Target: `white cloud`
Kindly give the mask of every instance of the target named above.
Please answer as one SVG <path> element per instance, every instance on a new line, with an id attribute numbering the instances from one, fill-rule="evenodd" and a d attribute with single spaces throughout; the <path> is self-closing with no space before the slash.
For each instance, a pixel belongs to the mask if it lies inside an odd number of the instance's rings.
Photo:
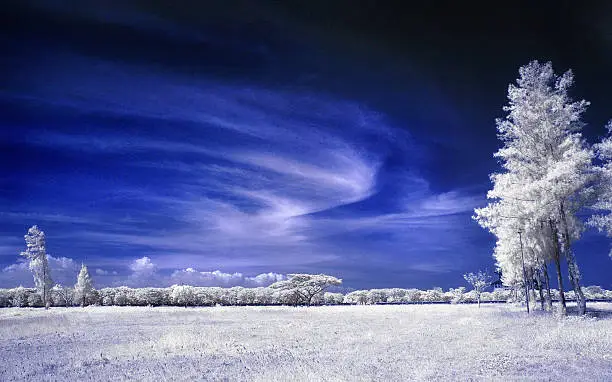
<path id="1" fill-rule="evenodd" d="M 149 287 L 154 286 L 161 287 L 165 287 L 176 284 L 180 284 L 198 286 L 214 286 L 225 287 L 240 286 L 251 287 L 266 286 L 285 278 L 284 275 L 271 272 L 252 276 L 246 276 L 240 272 L 230 273 L 223 272 L 219 270 L 211 271 L 200 271 L 192 267 L 172 270 L 160 270 L 158 266 L 147 256 L 133 260 L 129 267 L 131 272 L 128 276 L 115 276 L 112 280 L 112 285 L 125 285 L 133 287 Z M 109 275 L 108 271 L 105 275 Z M 116 275 L 116 271 L 112 273 Z"/>
<path id="2" fill-rule="evenodd" d="M 162 128 L 147 135 L 49 133 L 38 135 L 27 143 L 71 150 L 101 152 L 124 152 L 136 150 L 157 154 L 150 158 L 184 158 L 189 153 L 189 161 L 171 160 L 130 163 L 169 175 L 173 182 L 167 190 L 141 189 L 121 196 L 126 203 L 132 198 L 153 205 L 146 211 L 135 211 L 134 220 L 121 222 L 113 227 L 88 227 L 85 232 L 77 232 L 79 239 L 146 250 L 155 261 L 145 257 L 135 260 L 129 267 L 132 282 L 139 283 L 175 268 L 174 278 L 209 283 L 258 282 L 244 275 L 196 271 L 188 266 L 212 269 L 287 269 L 292 267 L 314 269 L 320 264 L 335 261 L 352 251 L 360 251 L 359 244 L 348 243 L 340 252 L 330 237 L 353 231 L 389 233 L 388 252 L 402 251 L 407 241 L 438 241 L 436 232 L 447 230 L 454 214 L 471 211 L 477 199 L 458 191 L 434 192 L 427 181 L 410 171 L 410 158 L 420 155 L 412 153 L 407 133 L 398 131 L 387 124 L 383 116 L 356 103 L 313 94 L 270 91 L 255 87 L 248 88 L 160 75 L 143 68 L 119 66 L 111 62 L 95 62 L 85 56 L 58 57 L 58 62 L 74 61 L 72 67 L 94 69 L 76 73 L 66 71 L 64 65 L 53 66 L 52 83 L 39 81 L 40 88 L 34 89 L 32 97 L 81 110 L 183 122 L 189 141 L 172 139 L 176 134 L 164 134 Z M 175 222 L 162 236 L 155 228 L 142 229 L 143 216 L 153 210 Z M 407 168 L 380 171 L 387 154 L 401 152 Z M 358 204 L 390 189 L 391 196 L 379 202 Z M 445 232 L 450 243 L 455 232 Z M 54 216 L 56 220 L 67 220 L 62 216 Z"/>
<path id="3" fill-rule="evenodd" d="M 152 263 L 150 258 L 146 256 L 143 257 L 135 260 L 131 263 L 130 268 L 135 274 L 142 275 L 150 274 L 156 271 L 156 265 Z"/>
<path id="4" fill-rule="evenodd" d="M 270 272 L 268 273 L 263 273 L 253 277 L 249 277 L 245 278 L 245 284 L 248 286 L 267 286 L 272 284 L 278 281 L 285 280 L 287 277 L 281 274 Z"/>
<path id="5" fill-rule="evenodd" d="M 96 274 L 99 275 L 104 276 L 109 274 L 109 272 L 105 270 L 98 268 L 96 268 L 95 271 Z"/>
<path id="6" fill-rule="evenodd" d="M 210 272 L 208 271 L 198 271 L 192 268 L 186 268 L 186 269 L 174 271 L 170 277 L 170 281 L 175 284 L 185 284 L 197 286 L 217 286 L 224 287 L 239 286 L 252 287 L 267 286 L 279 280 L 283 280 L 286 276 L 270 272 L 250 277 L 246 277 L 241 273 L 226 273 L 218 270 Z"/>
<path id="7" fill-rule="evenodd" d="M 64 257 L 55 257 L 48 255 L 48 261 L 51 272 L 51 276 L 54 282 L 66 285 L 70 285 L 75 283 L 78 272 L 80 268 L 77 262 L 70 258 Z M 33 277 L 29 269 L 29 263 L 26 261 L 19 261 L 15 263 L 7 266 L 0 273 L 0 285 L 6 287 L 11 287 L 19 285 L 30 286 L 34 286 Z"/>

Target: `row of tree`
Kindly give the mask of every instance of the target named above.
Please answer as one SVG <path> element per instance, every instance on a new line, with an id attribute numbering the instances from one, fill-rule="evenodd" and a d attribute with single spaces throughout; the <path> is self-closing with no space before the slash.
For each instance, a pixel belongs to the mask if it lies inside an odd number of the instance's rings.
<path id="1" fill-rule="evenodd" d="M 492 201 L 485 207 L 475 210 L 474 220 L 497 237 L 494 255 L 497 265 L 504 272 L 502 281 L 506 285 L 524 289 L 524 296 L 533 298 L 537 288 L 546 309 L 553 309 L 548 264 L 552 264 L 557 278 L 561 314 L 566 314 L 565 293 L 560 261 L 566 260 L 570 283 L 576 297 L 580 315 L 586 312 L 586 297 L 581 286 L 581 275 L 572 245 L 580 237 L 586 223 L 612 236 L 612 122 L 608 126 L 608 135 L 595 145 L 591 145 L 582 137 L 582 115 L 590 103 L 583 100 L 574 102 L 567 93 L 573 83 L 572 71 L 568 71 L 559 77 L 554 72 L 551 64 L 534 61 L 520 68 L 517 83 L 509 85 L 508 94 L 509 104 L 503 108 L 508 113 L 506 118 L 497 120 L 498 137 L 504 145 L 493 155 L 500 161 L 501 171 L 490 175 L 493 187 L 486 196 Z M 582 219 L 578 216 L 588 211 L 591 218 Z"/>
<path id="2" fill-rule="evenodd" d="M 97 290 L 93 289 L 84 294 L 77 289 L 58 286 L 51 287 L 48 294 L 50 306 L 98 305 L 103 306 L 211 306 L 220 305 L 224 306 L 273 305 L 329 305 L 352 304 L 365 305 L 391 303 L 395 304 L 412 303 L 475 303 L 480 301 L 489 302 L 515 302 L 524 300 L 519 291 L 506 288 L 497 288 L 490 292 L 478 292 L 474 290 L 468 292 L 462 287 L 445 291 L 441 287 L 428 290 L 394 288 L 384 289 L 358 290 L 346 294 L 321 291 L 313 295 L 309 302 L 303 298 L 296 299 L 293 292 L 270 287 L 249 288 L 239 287 L 226 288 L 216 287 L 196 287 L 185 285 L 177 285 L 167 288 L 129 288 L 124 286 Z M 40 307 L 44 306 L 41 294 L 34 288 L 19 287 L 10 289 L 0 289 L 0 307 Z M 582 289 L 586 298 L 592 300 L 612 300 L 612 291 L 605 290 L 598 286 L 590 286 Z M 558 290 L 550 290 L 554 300 L 559 298 Z M 572 290 L 564 296 L 569 299 L 576 299 Z"/>

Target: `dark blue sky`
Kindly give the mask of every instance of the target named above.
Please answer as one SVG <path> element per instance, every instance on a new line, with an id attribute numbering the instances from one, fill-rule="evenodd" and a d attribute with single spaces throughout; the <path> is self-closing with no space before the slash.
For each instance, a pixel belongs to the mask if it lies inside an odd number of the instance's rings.
<path id="1" fill-rule="evenodd" d="M 165 285 L 179 281 L 208 285 L 262 285 L 282 274 L 297 272 L 328 273 L 343 278 L 349 288 L 463 286 L 462 273 L 492 266 L 493 238 L 470 219 L 473 208 L 484 205 L 489 173 L 498 169 L 492 154 L 498 147 L 494 119 L 503 115 L 507 85 L 516 78 L 518 67 L 533 59 L 552 60 L 557 71 L 573 68 L 577 83 L 573 96 L 593 102 L 585 116 L 587 138 L 592 141 L 604 133 L 604 122 L 611 117 L 612 9 L 603 2 L 584 9 L 561 1 L 556 7 L 508 5 L 487 9 L 442 2 L 406 10 L 393 2 L 354 1 L 318 2 L 189 2 L 91 1 L 9 1 L 2 13 L 0 118 L 0 287 L 33 282 L 22 264 L 16 264 L 27 227 L 36 223 L 46 232 L 56 280 L 70 284 L 81 261 L 91 266 L 98 285 Z M 609 239 L 588 231 L 575 248 L 585 283 L 612 287 Z"/>

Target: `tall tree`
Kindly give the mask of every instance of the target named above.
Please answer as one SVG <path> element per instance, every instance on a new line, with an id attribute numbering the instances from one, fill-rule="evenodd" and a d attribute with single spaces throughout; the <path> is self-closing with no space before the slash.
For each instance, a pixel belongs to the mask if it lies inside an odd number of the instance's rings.
<path id="1" fill-rule="evenodd" d="M 601 162 L 601 165 L 597 167 L 597 186 L 596 201 L 593 206 L 596 212 L 589 221 L 589 224 L 597 228 L 600 232 L 604 232 L 610 237 L 612 237 L 612 120 L 607 124 L 608 135 L 601 140 L 602 141 L 594 146 L 597 157 Z M 611 246 L 610 256 L 612 259 L 612 248 Z"/>
<path id="2" fill-rule="evenodd" d="M 93 286 L 93 282 L 89 274 L 87 267 L 82 263 L 82 267 L 79 273 L 75 287 L 75 293 L 77 301 L 80 301 L 83 308 L 87 303 L 87 298 L 91 296 L 94 289 Z"/>
<path id="3" fill-rule="evenodd" d="M 577 211 L 585 205 L 593 178 L 592 153 L 582 138 L 581 131 L 582 127 L 581 116 L 589 103 L 583 100 L 574 103 L 567 93 L 573 82 L 572 72 L 568 71 L 560 76 L 555 75 L 551 63 L 533 61 L 519 69 L 519 76 L 516 85 L 510 84 L 508 91 L 509 104 L 503 108 L 508 112 L 507 118 L 497 120 L 498 135 L 504 146 L 493 155 L 500 159 L 503 171 L 492 175 L 493 188 L 487 196 L 517 212 L 517 216 L 502 216 L 508 220 L 517 219 L 519 223 L 506 224 L 499 213 L 496 221 L 488 222 L 489 226 L 522 225 L 525 231 L 532 231 L 546 222 L 551 226 L 551 239 L 555 244 L 557 261 L 561 253 L 566 259 L 571 283 L 578 300 L 579 312 L 583 315 L 587 307 L 580 285 L 580 272 L 571 244 L 581 233 L 580 221 L 576 217 Z M 476 219 L 482 222 L 490 218 L 491 214 L 481 213 L 477 210 Z M 559 283 L 563 279 L 558 273 Z"/>
<path id="4" fill-rule="evenodd" d="M 26 246 L 26 250 L 20 254 L 29 260 L 29 268 L 33 274 L 36 287 L 41 296 L 43 305 L 48 308 L 49 297 L 48 292 L 53 284 L 50 273 L 46 251 L 46 247 L 45 234 L 35 225 L 30 228 L 25 236 Z"/>

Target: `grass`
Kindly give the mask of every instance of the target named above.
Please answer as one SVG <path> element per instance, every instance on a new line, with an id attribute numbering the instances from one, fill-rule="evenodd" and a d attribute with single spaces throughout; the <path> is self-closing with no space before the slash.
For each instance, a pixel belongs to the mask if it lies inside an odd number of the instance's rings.
<path id="1" fill-rule="evenodd" d="M 145 307 L 106 307 L 35 309 L 0 309 L 0 381 L 75 380 L 145 381 L 208 380 L 267 381 L 276 380 L 363 381 L 450 380 L 612 380 L 612 303 L 593 303 L 591 316 L 560 319 L 540 312 L 528 316 L 516 307 L 504 304 L 468 305 L 340 306 L 302 308 L 280 307 L 215 307 L 211 308 Z"/>

